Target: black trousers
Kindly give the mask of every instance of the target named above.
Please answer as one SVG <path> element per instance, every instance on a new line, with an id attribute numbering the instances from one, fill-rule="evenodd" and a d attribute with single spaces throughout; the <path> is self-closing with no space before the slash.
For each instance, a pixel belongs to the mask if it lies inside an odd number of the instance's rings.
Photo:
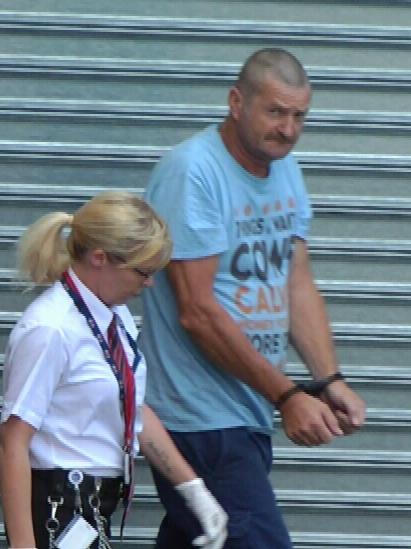
<path id="1" fill-rule="evenodd" d="M 46 522 L 51 516 L 51 507 L 48 501 L 49 496 L 55 498 L 63 497 L 63 503 L 57 507 L 56 517 L 59 522 L 59 528 L 55 534 L 56 538 L 73 518 L 75 507 L 74 503 L 75 493 L 73 485 L 68 480 L 68 471 L 61 469 L 51 470 L 32 470 L 32 508 L 33 524 L 37 549 L 49 549 L 49 533 L 46 528 Z M 121 497 L 122 489 L 122 478 L 103 478 L 99 494 L 101 504 L 99 510 L 101 515 L 106 518 L 105 527 L 106 534 L 110 538 L 110 517 L 115 510 Z M 79 487 L 83 511 L 83 516 L 92 526 L 96 528 L 93 510 L 89 502 L 89 495 L 95 494 L 95 478 L 85 474 L 83 481 Z M 91 546 L 91 549 L 98 549 L 98 539 Z"/>

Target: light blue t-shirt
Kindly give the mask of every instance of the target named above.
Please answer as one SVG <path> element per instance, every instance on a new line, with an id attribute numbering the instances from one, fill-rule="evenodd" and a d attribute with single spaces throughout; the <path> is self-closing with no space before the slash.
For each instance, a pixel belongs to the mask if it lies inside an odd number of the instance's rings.
<path id="1" fill-rule="evenodd" d="M 147 189 L 146 199 L 168 223 L 174 246 L 173 259 L 193 259 L 219 254 L 219 265 L 214 284 L 215 296 L 257 349 L 276 367 L 286 360 L 288 332 L 287 282 L 294 237 L 306 239 L 311 215 L 311 209 L 300 170 L 292 154 L 273 162 L 267 178 L 255 177 L 240 166 L 227 150 L 220 136 L 217 126 L 213 125 L 176 147 L 161 160 L 154 170 Z M 164 270 L 155 276 L 154 286 L 144 292 L 144 319 L 140 342 L 148 364 L 147 401 L 158 414 L 168 429 L 178 431 L 197 431 L 244 426 L 257 431 L 272 433 L 273 408 L 264 397 L 208 360 L 180 325 L 175 300 L 166 274 Z"/>

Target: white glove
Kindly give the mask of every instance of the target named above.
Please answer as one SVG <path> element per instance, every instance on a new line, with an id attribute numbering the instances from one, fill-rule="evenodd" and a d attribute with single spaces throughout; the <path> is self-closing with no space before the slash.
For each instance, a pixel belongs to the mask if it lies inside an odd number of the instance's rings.
<path id="1" fill-rule="evenodd" d="M 174 488 L 181 494 L 189 508 L 199 521 L 203 529 L 204 534 L 195 538 L 192 545 L 206 549 L 222 549 L 227 537 L 227 525 L 228 517 L 226 513 L 206 487 L 202 479 L 196 477 L 195 479 L 178 485 Z"/>

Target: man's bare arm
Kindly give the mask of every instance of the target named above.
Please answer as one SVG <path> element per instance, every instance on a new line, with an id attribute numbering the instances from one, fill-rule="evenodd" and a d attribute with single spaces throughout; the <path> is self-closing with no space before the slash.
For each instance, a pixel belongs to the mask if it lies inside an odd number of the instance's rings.
<path id="1" fill-rule="evenodd" d="M 310 266 L 309 256 L 305 242 L 301 240 L 296 240 L 289 286 L 290 320 L 290 338 L 297 351 L 315 379 L 323 379 L 337 372 L 338 366 L 330 325 L 324 301 L 314 282 Z M 365 419 L 365 405 L 361 398 L 342 381 L 335 381 L 326 388 L 323 397 L 324 401 L 328 403 L 338 418 L 344 433 L 348 434 L 362 425 Z"/>
<path id="2" fill-rule="evenodd" d="M 273 367 L 252 345 L 231 317 L 216 300 L 213 291 L 213 283 L 218 264 L 218 255 L 194 260 L 172 261 L 168 268 L 168 275 L 175 292 L 179 310 L 180 322 L 205 355 L 220 368 L 251 386 L 274 405 L 282 393 L 294 386 L 293 382 L 277 368 Z M 294 441 L 301 444 L 319 444 L 330 441 L 333 437 L 342 433 L 335 418 L 330 409 L 317 399 L 304 394 L 296 394 L 282 407 L 281 411 L 287 434 Z"/>

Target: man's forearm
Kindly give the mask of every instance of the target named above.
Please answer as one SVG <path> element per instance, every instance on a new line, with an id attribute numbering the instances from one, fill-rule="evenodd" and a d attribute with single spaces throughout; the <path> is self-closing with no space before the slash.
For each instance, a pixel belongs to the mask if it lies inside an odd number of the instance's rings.
<path id="1" fill-rule="evenodd" d="M 180 322 L 191 338 L 208 359 L 219 368 L 246 383 L 274 404 L 281 394 L 293 386 L 292 381 L 285 376 L 279 368 L 275 368 L 262 354 L 258 352 L 230 315 L 222 306 L 216 298 L 214 290 L 214 283 L 219 261 L 218 255 L 190 261 L 172 261 L 168 267 L 168 276 L 176 297 Z"/>
<path id="2" fill-rule="evenodd" d="M 281 394 L 293 385 L 292 381 L 283 374 L 279 368 L 275 368 L 256 350 L 231 317 L 219 304 L 215 303 L 210 308 L 206 307 L 192 311 L 189 320 L 183 324 L 188 333 L 205 355 L 221 369 L 243 381 L 260 393 L 272 403 L 275 403 Z"/>
<path id="3" fill-rule="evenodd" d="M 313 287 L 300 288 L 296 295 L 292 299 L 290 330 L 290 338 L 291 342 L 312 374 L 315 379 L 321 379 L 330 375 L 336 372 L 338 368 L 336 354 L 324 301 L 314 285 Z"/>
<path id="4" fill-rule="evenodd" d="M 291 342 L 310 371 L 315 379 L 322 379 L 336 372 L 338 368 L 337 359 L 328 316 L 323 298 L 316 287 L 311 271 L 308 253 L 305 242 L 296 239 L 295 250 L 289 283 L 289 296 L 290 338 Z"/>

